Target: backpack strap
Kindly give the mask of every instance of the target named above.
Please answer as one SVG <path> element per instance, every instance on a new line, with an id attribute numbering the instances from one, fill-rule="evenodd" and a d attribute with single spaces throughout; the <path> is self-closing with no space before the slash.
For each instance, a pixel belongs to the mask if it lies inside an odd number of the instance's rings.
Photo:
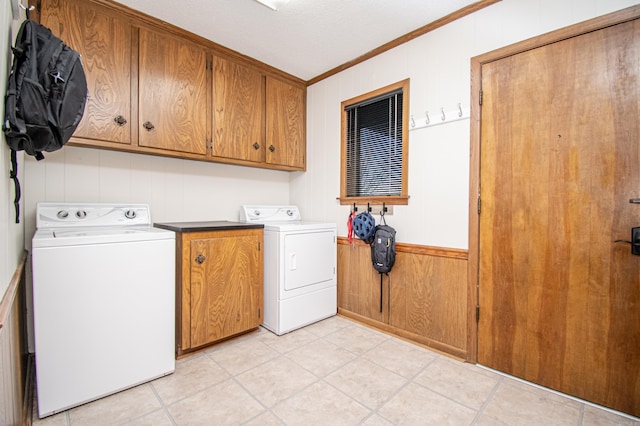
<path id="1" fill-rule="evenodd" d="M 18 179 L 18 175 L 17 154 L 15 150 L 11 148 L 11 164 L 10 179 L 14 180 L 15 194 L 14 202 L 15 210 L 15 223 L 20 223 L 20 205 L 21 193 L 20 184 Z"/>

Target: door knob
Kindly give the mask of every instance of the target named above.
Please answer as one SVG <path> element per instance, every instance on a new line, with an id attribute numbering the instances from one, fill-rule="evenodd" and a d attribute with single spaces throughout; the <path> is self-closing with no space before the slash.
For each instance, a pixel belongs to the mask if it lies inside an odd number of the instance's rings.
<path id="1" fill-rule="evenodd" d="M 195 258 L 196 263 L 201 264 L 206 260 L 206 257 L 201 254 L 197 254 L 199 255 Z"/>
<path id="2" fill-rule="evenodd" d="M 148 131 L 152 131 L 154 129 L 154 125 L 149 121 L 146 121 L 143 125 L 144 128 Z"/>

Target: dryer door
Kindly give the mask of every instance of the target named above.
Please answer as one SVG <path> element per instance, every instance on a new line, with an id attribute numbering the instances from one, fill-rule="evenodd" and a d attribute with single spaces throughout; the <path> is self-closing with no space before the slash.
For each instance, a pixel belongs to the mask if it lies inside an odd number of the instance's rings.
<path id="1" fill-rule="evenodd" d="M 292 291 L 306 287 L 316 285 L 320 286 L 331 285 L 335 282 L 336 250 L 335 232 L 331 230 L 319 230 L 317 231 L 307 231 L 303 233 L 292 233 L 284 235 L 284 291 Z"/>

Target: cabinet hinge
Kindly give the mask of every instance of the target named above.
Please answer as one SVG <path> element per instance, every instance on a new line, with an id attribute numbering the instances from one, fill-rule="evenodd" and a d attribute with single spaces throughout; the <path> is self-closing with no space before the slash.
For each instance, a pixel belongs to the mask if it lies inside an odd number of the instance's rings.
<path id="1" fill-rule="evenodd" d="M 479 105 L 482 105 L 483 103 L 483 92 L 481 89 L 479 92 Z"/>
<path id="2" fill-rule="evenodd" d="M 477 213 L 480 214 L 481 210 L 481 200 L 480 195 L 478 195 L 477 202 Z"/>
<path id="3" fill-rule="evenodd" d="M 262 243 L 258 242 L 258 251 L 261 251 L 261 244 Z"/>
<path id="4" fill-rule="evenodd" d="M 261 310 L 262 309 L 258 308 L 258 318 L 261 318 Z"/>
<path id="5" fill-rule="evenodd" d="M 478 304 L 476 307 L 476 322 L 479 322 L 480 312 L 480 308 Z"/>

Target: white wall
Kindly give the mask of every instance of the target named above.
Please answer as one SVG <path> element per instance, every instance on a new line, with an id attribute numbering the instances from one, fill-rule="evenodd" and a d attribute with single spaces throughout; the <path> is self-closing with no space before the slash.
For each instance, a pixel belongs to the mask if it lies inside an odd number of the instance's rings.
<path id="1" fill-rule="evenodd" d="M 2 208 L 0 208 L 0 299 L 4 293 L 23 253 L 24 229 L 24 220 L 19 224 L 15 224 L 14 197 L 14 187 L 13 182 L 9 177 L 11 168 L 10 153 L 3 132 L 0 132 L 0 174 L 2 178 L 0 186 L 0 200 L 2 200 Z M 2 100 L 0 108 L 0 117 L 4 121 L 4 96 L 12 59 L 10 47 L 14 42 L 20 20 L 13 20 L 13 14 L 11 6 L 11 0 L 0 0 L 0 87 L 2 87 Z M 24 182 L 22 154 L 18 155 L 20 181 Z"/>
<path id="2" fill-rule="evenodd" d="M 46 154 L 45 159 L 39 162 L 30 157 L 25 158 L 25 214 L 26 218 L 25 243 L 30 248 L 30 241 L 35 230 L 35 210 L 37 202 L 117 202 L 146 203 L 150 205 L 153 222 L 225 220 L 238 220 L 241 204 L 264 203 L 274 203 L 285 204 L 289 202 L 289 172 L 278 171 L 221 164 L 79 147 L 65 146 L 62 150 Z"/>
<path id="3" fill-rule="evenodd" d="M 519 41 L 636 4 L 635 0 L 504 0 L 474 14 L 463 18 L 309 87 L 307 97 L 308 173 L 294 173 L 291 180 L 291 202 L 301 206 L 307 219 L 337 222 L 340 235 L 347 235 L 346 221 L 350 206 L 340 206 L 337 199 L 340 193 L 340 103 L 345 100 L 410 77 L 410 112 L 416 120 L 424 118 L 427 110 L 433 119 L 439 116 L 441 106 L 447 111 L 455 110 L 460 101 L 464 109 L 470 108 L 470 58 Z M 410 243 L 468 249 L 469 149 L 469 119 L 436 126 L 414 130 L 409 132 L 409 205 L 394 207 L 394 216 L 387 216 L 387 222 L 396 228 L 398 241 Z"/>

